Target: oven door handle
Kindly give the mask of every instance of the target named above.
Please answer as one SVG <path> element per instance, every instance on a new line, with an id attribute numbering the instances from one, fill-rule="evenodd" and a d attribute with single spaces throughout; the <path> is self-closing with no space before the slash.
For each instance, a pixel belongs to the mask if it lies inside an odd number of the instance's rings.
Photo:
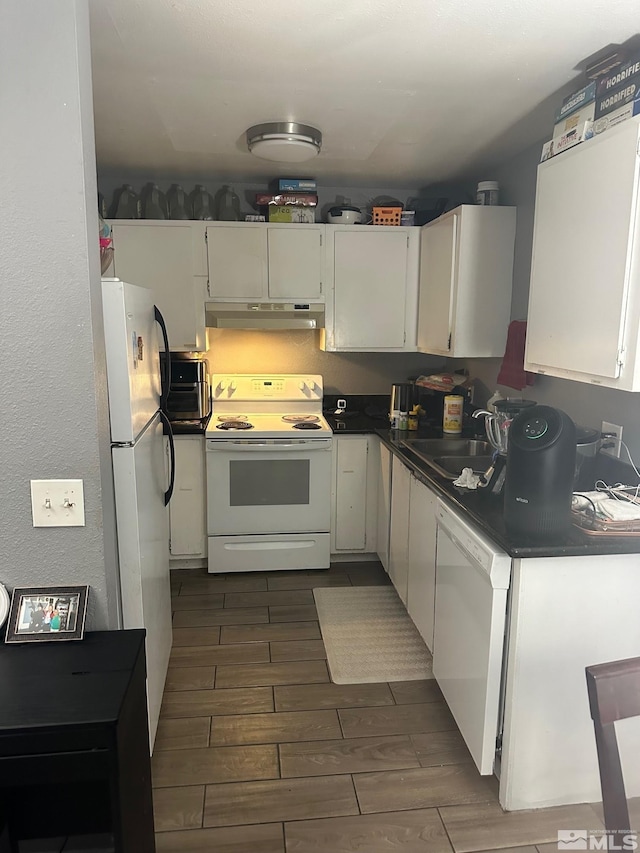
<path id="1" fill-rule="evenodd" d="M 332 438 L 327 439 L 303 440 L 295 442 L 275 444 L 262 443 L 258 441 L 249 444 L 241 441 L 227 440 L 208 440 L 206 448 L 208 452 L 228 452 L 231 448 L 233 452 L 266 453 L 277 453 L 290 450 L 307 451 L 327 450 L 331 448 Z"/>

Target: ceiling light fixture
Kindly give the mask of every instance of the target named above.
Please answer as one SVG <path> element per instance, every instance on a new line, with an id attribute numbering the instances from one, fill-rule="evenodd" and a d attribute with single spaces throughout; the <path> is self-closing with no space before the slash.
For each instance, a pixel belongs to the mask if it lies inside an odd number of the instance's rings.
<path id="1" fill-rule="evenodd" d="M 256 156 L 263 159 L 280 162 L 301 162 L 311 159 L 320 152 L 322 141 L 322 135 L 320 131 L 313 127 L 293 122 L 267 122 L 252 127 L 245 132 L 249 151 Z"/>

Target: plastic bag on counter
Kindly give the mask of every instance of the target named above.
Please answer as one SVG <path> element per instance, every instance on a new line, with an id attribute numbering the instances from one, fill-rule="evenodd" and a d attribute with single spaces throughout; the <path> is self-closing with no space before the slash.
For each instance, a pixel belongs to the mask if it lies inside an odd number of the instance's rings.
<path id="1" fill-rule="evenodd" d="M 468 383 L 468 377 L 458 374 L 441 373 L 426 376 L 421 374 L 415 381 L 415 385 L 433 390 L 449 392 L 458 387 L 465 387 Z"/>

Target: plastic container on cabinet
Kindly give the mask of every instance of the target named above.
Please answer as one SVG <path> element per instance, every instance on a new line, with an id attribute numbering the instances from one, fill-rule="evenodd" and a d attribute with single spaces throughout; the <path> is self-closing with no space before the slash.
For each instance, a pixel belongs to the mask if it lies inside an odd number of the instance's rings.
<path id="1" fill-rule="evenodd" d="M 478 183 L 476 194 L 476 202 L 480 205 L 499 205 L 499 183 L 495 181 L 483 181 Z"/>

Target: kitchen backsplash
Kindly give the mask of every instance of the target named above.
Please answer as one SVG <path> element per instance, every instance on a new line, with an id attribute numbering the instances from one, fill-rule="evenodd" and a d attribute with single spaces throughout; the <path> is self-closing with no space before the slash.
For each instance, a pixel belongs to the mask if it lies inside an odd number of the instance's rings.
<path id="1" fill-rule="evenodd" d="M 209 329 L 209 348 L 207 355 L 210 373 L 306 373 L 323 375 L 325 394 L 390 394 L 390 384 L 442 369 L 443 359 L 418 353 L 330 353 L 319 349 L 319 333 L 315 331 L 253 331 L 218 329 Z"/>

